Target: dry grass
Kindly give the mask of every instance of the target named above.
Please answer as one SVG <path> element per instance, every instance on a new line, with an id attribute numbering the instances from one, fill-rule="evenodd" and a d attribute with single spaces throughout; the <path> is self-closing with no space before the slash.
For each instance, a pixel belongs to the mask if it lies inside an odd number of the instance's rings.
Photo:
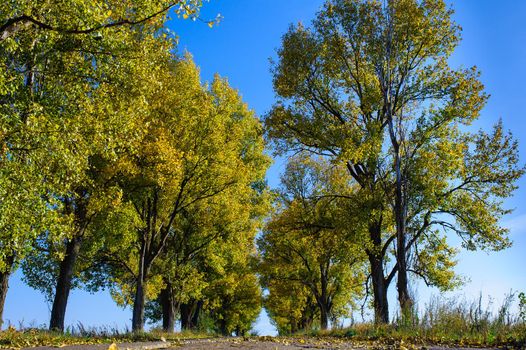
<path id="1" fill-rule="evenodd" d="M 155 329 L 150 332 L 134 333 L 126 329 L 122 330 L 112 327 L 86 327 L 80 323 L 74 327 L 68 327 L 64 333 L 55 332 L 49 331 L 43 328 L 31 328 L 21 327 L 17 328 L 10 326 L 5 330 L 0 332 L 0 348 L 18 348 L 40 346 L 51 346 L 60 347 L 65 345 L 113 343 L 152 341 L 157 341 L 164 340 L 168 342 L 177 342 L 184 339 L 194 339 L 210 337 L 210 334 L 186 331 L 177 333 L 166 333 Z"/>
<path id="2" fill-rule="evenodd" d="M 390 325 L 357 324 L 348 328 L 332 330 L 327 332 L 314 332 L 313 335 L 324 335 L 349 338 L 355 340 L 366 340 L 396 342 L 404 342 L 414 344 L 433 344 L 480 347 L 485 346 L 505 346 L 523 349 L 526 345 L 526 321 L 521 313 L 512 312 L 512 307 L 516 297 L 515 294 L 508 294 L 496 312 L 491 311 L 491 304 L 484 306 L 481 298 L 471 302 L 455 299 L 445 300 L 433 299 L 420 314 L 413 313 L 412 317 L 407 320 L 397 320 Z"/>

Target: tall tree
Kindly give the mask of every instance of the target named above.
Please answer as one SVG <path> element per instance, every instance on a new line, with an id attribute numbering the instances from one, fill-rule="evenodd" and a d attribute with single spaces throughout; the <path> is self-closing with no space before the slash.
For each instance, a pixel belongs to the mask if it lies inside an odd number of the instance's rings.
<path id="1" fill-rule="evenodd" d="M 452 270 L 454 253 L 437 229 L 451 230 L 461 235 L 470 249 L 477 247 L 504 248 L 507 244 L 505 230 L 498 225 L 498 219 L 507 212 L 500 201 L 512 193 L 514 181 L 522 174 L 517 158 L 517 146 L 510 135 L 506 135 L 499 124 L 492 134 L 469 134 L 466 127 L 477 118 L 487 99 L 476 69 L 454 69 L 448 66 L 447 59 L 459 42 L 459 28 L 451 19 L 451 11 L 442 0 L 395 0 L 387 1 L 336 0 L 327 2 L 310 29 L 300 26 L 292 27 L 284 37 L 278 63 L 274 70 L 274 86 L 281 99 L 267 120 L 270 136 L 275 138 L 282 150 L 301 148 L 345 163 L 353 180 L 361 187 L 370 215 L 370 238 L 372 245 L 366 248 L 369 257 L 373 286 L 376 321 L 388 322 L 386 289 L 398 271 L 397 288 L 402 310 L 411 310 L 412 303 L 408 290 L 408 271 L 423 277 L 430 283 L 446 289 L 456 284 Z M 396 264 L 386 276 L 381 272 L 390 246 L 395 249 Z M 435 262 L 435 266 L 426 268 L 423 257 Z M 447 273 L 439 274 L 440 267 L 447 267 Z M 484 157 L 481 145 L 489 146 Z M 392 225 L 396 228 L 393 233 L 386 230 Z"/>
<path id="2" fill-rule="evenodd" d="M 197 16 L 201 4 L 200 0 L 158 1 L 109 1 L 97 7 L 90 1 L 73 1 L 65 7 L 55 2 L 35 3 L 31 1 L 18 0 L 0 4 L 0 63 L 2 67 L 0 75 L 0 108 L 3 152 L 2 192 L 19 186 L 20 190 L 13 191 L 19 198 L 14 201 L 6 200 L 1 204 L 2 217 L 9 222 L 20 224 L 5 226 L 0 277 L 0 318 L 9 275 L 30 249 L 37 234 L 52 230 L 59 240 L 68 236 L 71 222 L 60 208 L 64 203 L 56 199 L 71 196 L 87 167 L 89 149 L 84 132 L 108 132 L 87 127 L 85 116 L 90 116 L 90 102 L 103 90 L 98 87 L 105 82 L 112 81 L 130 67 L 125 61 L 133 56 L 134 49 L 140 48 L 141 35 L 158 34 L 169 9 L 173 8 L 182 17 Z M 103 69 L 111 61 L 120 61 L 120 72 Z M 25 214 L 33 212 L 31 217 Z"/>
<path id="3" fill-rule="evenodd" d="M 144 109 L 140 94 L 136 86 L 138 81 L 145 82 L 136 75 L 150 70 L 142 65 L 149 53 L 167 50 L 168 43 L 162 43 L 152 37 L 148 40 L 137 41 L 136 33 L 131 32 L 126 35 L 120 35 L 121 52 L 128 54 L 135 50 L 135 56 L 131 58 L 120 57 L 116 59 L 107 55 L 93 55 L 83 47 L 73 51 L 69 56 L 62 54 L 64 60 L 75 62 L 79 60 L 76 56 L 81 56 L 87 63 L 83 66 L 69 69 L 71 81 L 66 82 L 66 86 L 77 94 L 64 95 L 62 118 L 67 118 L 69 113 L 74 112 L 76 116 L 70 117 L 66 132 L 75 141 L 75 154 L 67 153 L 60 149 L 52 157 L 75 163 L 67 164 L 53 163 L 54 183 L 61 186 L 49 190 L 48 197 L 60 202 L 61 206 L 55 209 L 63 220 L 69 223 L 59 245 L 55 240 L 57 233 L 44 230 L 41 234 L 46 237 L 40 247 L 49 253 L 48 258 L 53 257 L 57 264 L 53 293 L 50 325 L 50 329 L 63 330 L 68 297 L 75 274 L 77 260 L 83 248 L 83 242 L 91 240 L 92 233 L 89 226 L 101 210 L 112 206 L 119 197 L 119 189 L 111 179 L 111 174 L 105 169 L 123 153 L 133 149 L 133 143 L 140 135 L 136 129 Z M 40 280 L 38 269 L 52 263 L 35 251 L 33 258 L 25 261 L 25 271 L 36 270 L 26 279 L 31 285 L 49 290 L 49 286 L 43 286 L 42 282 L 48 283 L 50 279 Z M 55 89 L 54 85 L 60 83 L 46 73 L 46 89 Z M 76 107 L 66 105 L 67 100 L 80 93 L 85 95 L 75 100 Z M 85 74 L 89 76 L 89 82 L 74 75 Z M 44 265 L 35 264 L 36 258 L 44 258 Z M 123 41 L 126 37 L 129 43 L 126 48 Z M 111 52 L 111 45 L 104 43 L 108 48 Z M 53 162 L 44 157 L 42 161 Z M 147 35 L 145 30 L 142 35 Z"/>
<path id="4" fill-rule="evenodd" d="M 512 195 L 515 181 L 524 173 L 518 164 L 518 147 L 511 134 L 505 135 L 500 121 L 491 134 L 484 133 L 472 134 L 462 129 L 478 117 L 487 99 L 476 69 L 457 70 L 448 66 L 447 59 L 459 42 L 459 28 L 451 19 L 451 12 L 442 1 L 390 1 L 383 9 L 381 20 L 383 24 L 382 37 L 385 55 L 378 77 L 386 111 L 390 150 L 388 157 L 393 171 L 394 193 L 392 205 L 396 231 L 396 258 L 398 269 L 397 287 L 400 306 L 403 312 L 411 310 L 412 301 L 408 291 L 408 272 L 413 272 L 430 283 L 446 289 L 455 279 L 450 273 L 450 279 L 436 279 L 436 266 L 421 269 L 430 262 L 420 260 L 435 255 L 443 268 L 450 263 L 451 248 L 442 243 L 446 240 L 434 231 L 439 228 L 459 234 L 468 249 L 484 248 L 501 249 L 507 246 L 506 230 L 497 223 L 507 211 L 500 200 Z M 421 159 L 433 155 L 433 162 L 427 163 Z M 420 269 L 410 266 L 410 258 Z M 426 249 L 418 249 L 417 243 L 423 244 Z"/>
<path id="5" fill-rule="evenodd" d="M 304 151 L 329 158 L 346 166 L 349 176 L 359 187 L 363 217 L 368 221 L 369 241 L 365 246 L 370 266 L 371 279 L 373 287 L 375 318 L 376 322 L 389 322 L 387 289 L 396 274 L 396 267 L 386 270 L 386 256 L 395 235 L 387 231 L 386 212 L 388 208 L 388 199 L 383 189 L 388 181 L 381 154 L 384 137 L 383 131 L 385 119 L 382 111 L 381 96 L 376 87 L 374 62 L 369 61 L 378 54 L 377 45 L 368 45 L 377 26 L 375 12 L 370 9 L 373 3 L 363 3 L 356 1 L 342 2 L 342 6 L 346 6 L 346 20 L 342 22 L 334 21 L 338 29 L 337 36 L 324 35 L 324 27 L 335 15 L 329 2 L 325 11 L 320 13 L 311 30 L 301 26 L 292 26 L 284 36 L 282 46 L 278 52 L 279 61 L 274 66 L 274 88 L 280 99 L 266 118 L 266 125 L 269 138 L 274 141 L 278 154 L 290 151 Z"/>
<path id="6" fill-rule="evenodd" d="M 208 90 L 200 84 L 198 70 L 189 57 L 172 62 L 165 62 L 158 71 L 159 90 L 150 97 L 151 117 L 147 127 L 148 133 L 141 145 L 139 155 L 122 162 L 120 174 L 125 198 L 133 204 L 142 223 L 136 230 L 137 247 L 130 252 L 123 252 L 120 260 L 126 270 L 133 273 L 134 294 L 132 329 L 136 331 L 143 329 L 147 285 L 155 262 L 165 251 L 185 211 L 198 203 L 228 194 L 236 196 L 253 192 L 251 183 L 262 178 L 268 163 L 267 157 L 263 155 L 263 144 L 259 122 L 242 102 L 236 91 L 229 87 L 225 80 L 216 78 Z"/>

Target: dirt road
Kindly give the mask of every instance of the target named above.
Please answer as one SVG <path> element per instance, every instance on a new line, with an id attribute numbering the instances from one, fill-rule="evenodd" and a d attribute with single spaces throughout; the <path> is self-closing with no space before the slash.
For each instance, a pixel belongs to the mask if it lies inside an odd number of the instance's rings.
<path id="1" fill-rule="evenodd" d="M 294 338 L 284 338 L 260 337 L 258 338 L 225 338 L 182 340 L 175 342 L 154 342 L 118 344 L 117 348 L 108 344 L 63 346 L 59 350 L 158 350 L 162 349 L 171 350 L 208 350 L 234 350 L 238 349 L 261 350 L 294 350 L 317 349 L 332 349 L 375 350 L 476 350 L 467 348 L 449 348 L 433 346 L 404 346 L 399 344 L 395 345 L 378 345 L 371 343 L 361 343 L 347 341 L 338 339 Z M 39 347 L 35 348 L 27 348 L 33 350 L 55 350 L 58 348 L 52 347 Z M 478 350 L 491 350 L 489 349 L 475 349 Z"/>
<path id="2" fill-rule="evenodd" d="M 406 346 L 398 344 L 396 345 L 377 345 L 370 343 L 366 344 L 335 339 L 295 338 L 280 338 L 263 337 L 259 338 L 250 338 L 245 340 L 241 338 L 198 340 L 188 340 L 179 342 L 173 349 L 195 350 L 200 349 L 230 350 L 239 349 L 264 350 L 293 350 L 316 349 L 333 349 L 374 350 L 476 350 L 467 348 L 449 348 L 434 346 Z M 475 349 L 478 350 L 491 350 L 489 349 Z"/>
<path id="3" fill-rule="evenodd" d="M 289 339 L 261 340 L 251 339 L 245 340 L 236 338 L 236 339 L 195 340 L 183 341 L 178 344 L 177 349 L 191 350 L 204 349 L 229 350 L 238 349 L 267 350 L 286 350 L 315 349 L 359 349 L 350 343 L 338 342 L 340 343 L 316 340 L 317 341 L 298 339 Z"/>

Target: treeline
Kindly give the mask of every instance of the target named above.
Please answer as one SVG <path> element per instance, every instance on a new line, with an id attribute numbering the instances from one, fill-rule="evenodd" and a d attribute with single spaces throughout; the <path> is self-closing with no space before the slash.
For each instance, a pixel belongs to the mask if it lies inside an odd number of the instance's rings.
<path id="1" fill-rule="evenodd" d="M 499 122 L 491 132 L 469 132 L 467 126 L 477 118 L 487 99 L 475 68 L 454 70 L 446 61 L 460 41 L 460 31 L 443 1 L 394 0 L 390 1 L 328 0 L 310 27 L 292 26 L 284 36 L 273 71 L 278 101 L 261 123 L 226 80 L 216 76 L 211 83 L 203 84 L 191 57 L 175 55 L 175 39 L 164 30 L 168 10 L 184 18 L 199 18 L 200 0 L 94 2 L 77 0 L 65 7 L 52 3 L 34 5 L 32 1 L 0 4 L 0 116 L 2 151 L 0 158 L 0 319 L 11 273 L 21 267 L 26 284 L 44 293 L 51 305 L 50 329 L 63 331 L 68 297 L 72 288 L 109 289 L 118 305 L 132 307 L 132 331 L 143 331 L 145 320 L 162 321 L 164 331 L 173 331 L 177 317 L 183 329 L 206 328 L 226 335 L 247 333 L 264 305 L 281 334 L 316 328 L 325 329 L 370 303 L 376 323 L 390 323 L 387 289 L 396 282 L 402 319 L 411 318 L 415 306 L 408 288 L 413 277 L 446 291 L 462 283 L 454 273 L 456 250 L 447 244 L 446 233 L 457 233 L 466 249 L 502 250 L 511 244 L 498 220 L 508 212 L 501 201 L 511 195 L 523 170 L 519 164 L 517 143 Z M 271 162 L 265 151 L 266 143 L 289 158 L 280 189 L 268 190 L 264 176 Z"/>
<path id="2" fill-rule="evenodd" d="M 132 330 L 143 330 L 146 315 L 153 320 L 162 317 L 165 329 L 173 331 L 177 309 L 181 313 L 183 328 L 191 327 L 199 313 L 206 312 L 212 327 L 225 334 L 246 332 L 259 313 L 261 292 L 252 264 L 255 255 L 254 238 L 269 205 L 269 195 L 263 178 L 271 160 L 264 153 L 263 129 L 260 122 L 226 80 L 217 76 L 210 84 L 203 84 L 191 56 L 180 57 L 175 54 L 175 39 L 163 29 L 169 7 L 182 17 L 198 16 L 200 1 L 113 1 L 97 4 L 91 1 L 76 1 L 65 7 L 57 3 L 9 2 L 0 4 L 1 42 L 0 110 L 1 122 L 1 267 L 1 312 L 7 291 L 9 275 L 20 266 L 27 284 L 43 293 L 51 304 L 50 330 L 63 330 L 68 297 L 72 288 L 84 288 L 92 292 L 108 287 L 118 305 L 132 306 Z"/>

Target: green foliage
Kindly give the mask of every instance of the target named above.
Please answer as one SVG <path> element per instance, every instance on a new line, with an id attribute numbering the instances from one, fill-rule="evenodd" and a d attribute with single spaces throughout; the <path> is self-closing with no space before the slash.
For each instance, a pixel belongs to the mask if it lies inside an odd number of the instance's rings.
<path id="1" fill-rule="evenodd" d="M 354 300 L 360 297 L 365 278 L 362 263 L 365 259 L 362 242 L 365 240 L 366 228 L 348 218 L 349 200 L 355 193 L 345 180 L 344 170 L 321 160 L 315 160 L 303 154 L 290 161 L 282 178 L 283 187 L 276 210 L 258 241 L 261 256 L 260 271 L 264 286 L 270 291 L 265 301 L 271 316 L 281 333 L 288 334 L 313 325 L 315 315 L 320 317 L 319 321 L 322 328 L 327 327 L 327 321 L 349 316 Z M 320 312 L 311 310 L 314 303 Z"/>
<path id="2" fill-rule="evenodd" d="M 274 143 L 277 153 L 304 151 L 323 156 L 336 165 L 347 166 L 348 180 L 357 186 L 359 204 L 356 208 L 371 228 L 379 228 L 381 235 L 370 230 L 369 242 L 364 245 L 369 256 L 386 261 L 392 252 L 396 257 L 394 269 L 383 273 L 387 286 L 397 272 L 399 283 L 409 273 L 444 291 L 458 286 L 462 281 L 454 273 L 456 251 L 447 244 L 445 236 L 451 232 L 461 237 L 465 249 L 501 250 L 509 246 L 508 231 L 500 225 L 501 218 L 510 212 L 502 201 L 512 195 L 517 179 L 525 172 L 518 160 L 518 143 L 499 121 L 490 132 L 471 132 L 468 126 L 477 119 L 488 98 L 476 68 L 454 69 L 448 65 L 448 58 L 460 41 L 460 28 L 451 18 L 452 12 L 443 1 L 398 0 L 394 1 L 328 0 L 309 28 L 302 25 L 291 26 L 283 38 L 277 61 L 273 67 L 274 87 L 279 99 L 265 120 L 268 136 Z M 407 290 L 407 286 L 398 285 L 398 290 Z"/>
<path id="3" fill-rule="evenodd" d="M 54 2 L 44 2 L 35 7 L 32 1 L 17 1 L 0 4 L 0 45 L 2 72 L 0 76 L 0 101 L 2 158 L 1 191 L 6 191 L 0 210 L 5 223 L 2 229 L 1 270 L 11 269 L 3 263 L 16 252 L 16 261 L 22 260 L 38 234 L 46 232 L 51 245 L 69 237 L 76 231 L 73 217 L 64 207 L 66 198 L 73 196 L 80 186 L 95 187 L 88 173 L 93 165 L 90 161 L 94 154 L 112 160 L 121 149 L 128 147 L 127 142 L 138 131 L 132 117 L 144 111 L 141 98 L 135 100 L 140 71 L 144 75 L 147 71 L 143 64 L 152 52 L 164 52 L 170 46 L 154 38 L 165 18 L 160 14 L 138 28 L 117 21 L 136 21 L 135 17 L 148 16 L 166 6 L 167 2 L 157 1 L 107 2 L 102 6 L 93 6 L 92 2 L 78 1 L 67 6 Z M 115 23 L 104 30 L 82 33 L 77 31 Z M 191 1 L 189 10 L 200 4 Z"/>
<path id="4" fill-rule="evenodd" d="M 22 248 L 17 255 L 18 260 L 24 259 L 25 282 L 41 291 L 52 301 L 61 263 L 65 257 L 67 246 L 75 240 L 81 242 L 79 259 L 75 262 L 73 288 L 83 285 L 94 291 L 107 282 L 94 271 L 88 271 L 93 267 L 98 267 L 97 257 L 100 247 L 126 234 L 121 223 L 117 226 L 116 218 L 127 214 L 127 203 L 122 203 L 122 192 L 115 181 L 113 169 L 123 155 L 133 153 L 144 134 L 140 127 L 146 115 L 143 87 L 139 84 L 152 68 L 156 57 L 170 57 L 171 40 L 157 38 L 157 26 L 152 24 L 139 27 L 129 27 L 107 31 L 103 40 L 94 40 L 88 35 L 53 31 L 47 34 L 45 28 L 32 28 L 38 44 L 28 48 L 28 56 L 34 55 L 32 70 L 24 82 L 31 104 L 38 107 L 35 113 L 17 121 L 21 125 L 34 125 L 35 130 L 30 129 L 22 130 L 20 135 L 39 143 L 20 157 L 28 159 L 40 170 L 34 180 L 36 188 L 42 187 L 46 193 L 41 195 L 46 215 L 62 225 L 36 226 L 33 235 L 41 234 L 37 241 L 28 237 L 25 241 L 29 255 L 25 257 Z M 56 15 L 52 5 L 47 14 L 51 18 Z M 13 95 L 9 97 L 20 101 L 20 96 Z M 64 40 L 72 41 L 66 48 Z M 51 57 L 43 57 L 49 50 Z M 11 58 L 18 59 L 16 51 Z M 28 85 L 29 77 L 35 81 Z M 26 35 L 24 30 L 16 35 Z"/>
<path id="5" fill-rule="evenodd" d="M 111 276 L 114 296 L 121 305 L 133 303 L 140 265 L 144 258 L 144 279 L 146 283 L 147 299 L 153 300 L 168 281 L 171 285 L 175 299 L 179 303 L 201 298 L 203 291 L 209 284 L 210 270 L 220 275 L 224 274 L 225 250 L 217 254 L 210 245 L 219 242 L 224 245 L 230 240 L 241 240 L 246 248 L 233 251 L 243 255 L 252 250 L 254 236 L 267 207 L 264 188 L 259 187 L 270 161 L 263 153 L 264 146 L 260 122 L 241 100 L 237 92 L 228 86 L 226 80 L 216 77 L 209 86 L 203 86 L 199 79 L 199 72 L 190 57 L 164 62 L 164 68 L 156 71 L 157 76 L 150 78 L 160 87 L 147 97 L 151 115 L 144 125 L 148 130 L 141 142 L 138 153 L 122 158 L 115 169 L 119 184 L 124 191 L 123 200 L 133 204 L 139 224 L 130 227 L 128 232 L 135 232 L 131 248 L 106 254 L 113 260 Z"/>

